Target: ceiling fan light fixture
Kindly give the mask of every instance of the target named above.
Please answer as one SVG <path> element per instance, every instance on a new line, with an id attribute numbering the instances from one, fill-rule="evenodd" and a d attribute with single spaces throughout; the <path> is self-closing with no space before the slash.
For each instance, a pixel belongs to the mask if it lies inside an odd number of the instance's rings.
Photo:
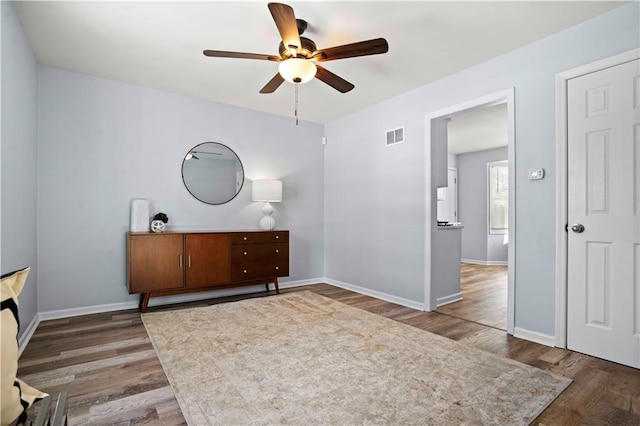
<path id="1" fill-rule="evenodd" d="M 289 82 L 299 84 L 306 83 L 315 77 L 317 69 L 316 65 L 311 61 L 306 59 L 293 57 L 281 62 L 278 68 L 279 72 L 284 79 Z"/>

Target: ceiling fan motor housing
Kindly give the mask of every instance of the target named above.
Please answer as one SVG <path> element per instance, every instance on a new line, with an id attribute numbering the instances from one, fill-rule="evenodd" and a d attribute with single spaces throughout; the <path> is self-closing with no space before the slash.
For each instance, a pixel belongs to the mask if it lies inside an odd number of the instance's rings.
<path id="1" fill-rule="evenodd" d="M 295 56 L 300 57 L 307 59 L 311 58 L 317 49 L 316 44 L 312 40 L 305 37 L 300 37 L 301 45 L 302 45 Z M 289 59 L 294 56 L 288 46 L 285 46 L 283 42 L 280 42 L 279 47 L 279 53 L 283 60 Z"/>

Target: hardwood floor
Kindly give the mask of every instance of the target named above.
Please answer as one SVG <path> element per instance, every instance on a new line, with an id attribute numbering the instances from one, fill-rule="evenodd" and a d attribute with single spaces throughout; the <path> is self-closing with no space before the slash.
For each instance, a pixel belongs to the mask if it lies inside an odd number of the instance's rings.
<path id="1" fill-rule="evenodd" d="M 497 328 L 506 331 L 507 327 L 507 265 L 497 265 L 487 266 L 461 263 L 461 292 L 463 300 L 439 307 L 437 311 L 449 315 Z"/>
<path id="2" fill-rule="evenodd" d="M 185 422 L 143 326 L 138 311 L 129 310 L 41 322 L 20 359 L 18 375 L 28 383 L 53 395 L 62 390 L 69 391 L 69 424 L 114 425 L 179 425 Z M 509 336 L 501 330 L 435 312 L 430 313 L 418 311 L 324 284 L 281 290 L 285 292 L 309 290 L 352 306 L 444 336 L 484 350 L 569 377 L 575 381 L 534 421 L 535 425 L 640 425 L 640 371 L 563 349 L 548 347 Z M 180 309 L 260 296 L 255 295 L 220 299 L 154 308 L 149 310 Z"/>

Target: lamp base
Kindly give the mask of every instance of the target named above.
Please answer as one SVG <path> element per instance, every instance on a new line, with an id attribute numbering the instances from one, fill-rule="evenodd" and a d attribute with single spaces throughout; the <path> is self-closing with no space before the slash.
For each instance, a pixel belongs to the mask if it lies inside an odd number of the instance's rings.
<path id="1" fill-rule="evenodd" d="M 271 216 L 273 212 L 273 209 L 269 202 L 266 202 L 262 210 L 264 215 L 260 221 L 260 228 L 266 231 L 271 231 L 275 229 L 275 219 Z"/>

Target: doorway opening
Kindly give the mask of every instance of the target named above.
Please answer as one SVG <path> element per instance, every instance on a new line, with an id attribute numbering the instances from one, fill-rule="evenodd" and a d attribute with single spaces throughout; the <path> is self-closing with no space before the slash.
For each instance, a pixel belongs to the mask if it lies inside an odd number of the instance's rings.
<path id="1" fill-rule="evenodd" d="M 427 196 L 432 203 L 427 202 L 426 229 L 431 235 L 428 253 L 429 266 L 425 281 L 425 304 L 426 308 L 507 331 L 511 335 L 514 328 L 515 226 L 515 190 L 513 88 L 437 112 L 424 117 L 428 146 L 428 162 L 431 166 L 431 173 L 427 180 Z M 448 267 L 443 264 L 443 249 L 449 258 L 444 262 L 457 264 L 457 276 L 442 272 Z M 460 236 L 456 236 L 447 226 L 460 227 Z M 442 177 L 443 162 L 446 162 L 447 178 Z M 460 238 L 459 246 L 445 240 Z M 457 285 L 457 292 L 451 284 L 451 279 Z"/>

